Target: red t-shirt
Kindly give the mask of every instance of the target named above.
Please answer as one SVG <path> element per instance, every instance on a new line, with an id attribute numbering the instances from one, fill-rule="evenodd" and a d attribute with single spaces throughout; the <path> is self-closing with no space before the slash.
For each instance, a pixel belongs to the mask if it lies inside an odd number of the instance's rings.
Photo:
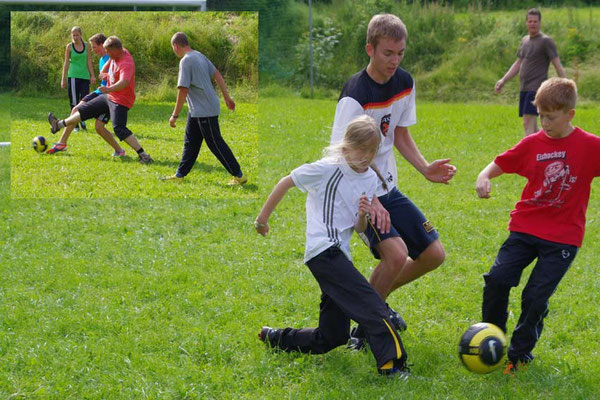
<path id="1" fill-rule="evenodd" d="M 523 190 L 520 200 L 512 211 L 508 230 L 525 233 L 547 240 L 581 247 L 585 228 L 585 214 L 589 199 L 591 182 L 593 178 L 600 175 L 600 138 L 577 127 L 567 138 L 553 139 L 542 130 L 521 140 L 518 144 L 497 157 L 494 161 L 505 173 L 516 173 L 527 178 L 528 182 Z"/>
<path id="2" fill-rule="evenodd" d="M 124 106 L 130 109 L 133 105 L 135 100 L 135 65 L 132 57 L 128 51 L 123 47 L 123 54 L 119 60 L 110 59 L 109 63 L 108 72 L 109 76 L 108 81 L 108 86 L 114 85 L 123 78 L 129 81 L 129 85 L 118 91 L 107 93 L 108 98 L 113 102 Z"/>

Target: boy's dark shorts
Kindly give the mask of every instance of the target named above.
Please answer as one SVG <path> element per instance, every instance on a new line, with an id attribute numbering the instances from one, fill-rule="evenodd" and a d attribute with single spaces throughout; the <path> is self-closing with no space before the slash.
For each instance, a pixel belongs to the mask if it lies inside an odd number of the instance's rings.
<path id="1" fill-rule="evenodd" d="M 535 100 L 536 91 L 520 91 L 519 112 L 519 117 L 521 117 L 525 114 L 538 116 L 537 108 L 533 104 L 534 98 Z"/>
<path id="2" fill-rule="evenodd" d="M 393 188 L 390 192 L 377 198 L 390 214 L 391 223 L 390 232 L 384 234 L 374 228 L 369 224 L 364 234 L 368 242 L 369 247 L 375 258 L 380 259 L 380 256 L 375 247 L 380 242 L 388 238 L 395 237 L 400 237 L 406 244 L 409 252 L 409 256 L 414 260 L 432 243 L 439 238 L 439 234 L 434 228 L 432 224 L 416 206 L 413 202 L 400 192 L 397 188 Z"/>
<path id="3" fill-rule="evenodd" d="M 94 99 L 102 95 L 94 91 L 85 96 L 81 101 L 85 103 L 89 102 Z M 98 119 L 96 120 L 103 122 L 101 123 L 107 124 L 110 120 L 110 113 L 105 113 L 95 118 Z M 79 106 L 78 109 L 79 111 Z"/>

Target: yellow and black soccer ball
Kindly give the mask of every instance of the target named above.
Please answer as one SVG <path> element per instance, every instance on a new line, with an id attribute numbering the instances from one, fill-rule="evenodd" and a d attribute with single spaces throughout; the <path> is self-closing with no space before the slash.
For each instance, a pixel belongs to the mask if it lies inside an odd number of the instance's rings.
<path id="1" fill-rule="evenodd" d="M 470 326 L 462 336 L 459 343 L 458 350 L 459 356 L 462 362 L 467 369 L 475 373 L 482 374 L 490 373 L 500 367 L 503 363 L 506 354 L 507 340 L 503 331 L 494 324 L 482 322 Z"/>
<path id="2" fill-rule="evenodd" d="M 48 146 L 46 139 L 42 136 L 36 136 L 33 140 L 32 142 L 32 146 L 35 151 L 39 153 L 43 153 L 47 150 Z"/>

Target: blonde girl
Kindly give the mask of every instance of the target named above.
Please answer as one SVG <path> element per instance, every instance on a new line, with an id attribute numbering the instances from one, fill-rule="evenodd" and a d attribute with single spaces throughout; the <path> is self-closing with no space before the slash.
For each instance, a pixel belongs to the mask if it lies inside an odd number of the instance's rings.
<path id="1" fill-rule="evenodd" d="M 406 377 L 408 373 L 406 362 L 407 356 L 400 338 L 389 318 L 387 306 L 366 279 L 352 264 L 349 245 L 353 230 L 363 232 L 367 227 L 371 200 L 376 192 L 379 180 L 371 165 L 377 153 L 381 140 L 378 126 L 371 117 L 363 115 L 349 123 L 342 142 L 326 149 L 324 158 L 313 163 L 302 165 L 280 180 L 269 196 L 255 222 L 255 230 L 264 237 L 269 231 L 268 218 L 287 191 L 294 186 L 308 194 L 306 202 L 306 244 L 304 261 L 319 284 L 321 291 L 319 326 L 315 328 L 292 328 L 276 329 L 263 326 L 258 337 L 268 345 L 288 351 L 295 351 L 318 354 L 327 352 L 338 346 L 346 344 L 349 338 L 351 319 L 365 326 L 372 351 L 380 374 Z"/>

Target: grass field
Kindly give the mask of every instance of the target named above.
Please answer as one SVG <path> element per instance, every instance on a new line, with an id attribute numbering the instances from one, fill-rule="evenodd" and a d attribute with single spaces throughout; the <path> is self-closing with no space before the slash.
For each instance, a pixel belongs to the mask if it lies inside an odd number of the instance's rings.
<path id="1" fill-rule="evenodd" d="M 171 128 L 168 123 L 173 107 L 171 103 L 153 103 L 138 101 L 128 114 L 128 126 L 134 133 L 143 147 L 156 161 L 151 165 L 139 165 L 137 154 L 125 142 L 120 143 L 128 154 L 123 160 L 112 158 L 113 149 L 95 133 L 93 120 L 88 121 L 88 132 L 74 132 L 69 139 L 67 152 L 54 155 L 38 154 L 30 147 L 33 136 L 42 135 L 51 143 L 59 141 L 60 133 L 51 135 L 46 117 L 49 111 L 53 111 L 59 118 L 69 114 L 67 101 L 13 97 L 10 103 L 12 115 L 11 194 L 13 198 L 233 198 L 255 198 L 257 194 L 257 160 L 258 156 L 257 107 L 256 103 L 238 103 L 235 112 L 230 112 L 223 104 L 220 125 L 223 136 L 235 154 L 245 174 L 249 176 L 249 183 L 243 187 L 227 187 L 230 176 L 204 143 L 196 165 L 183 183 L 163 182 L 157 178 L 175 173 L 181 157 L 187 112 L 182 113 L 176 128 Z"/>
<path id="2" fill-rule="evenodd" d="M 321 148 L 328 143 L 335 102 L 273 97 L 260 100 L 258 199 L 248 199 L 236 193 L 227 199 L 31 199 L 12 181 L 12 200 L 8 200 L 8 148 L 1 149 L 0 220 L 0 398 L 46 398 L 261 399 L 265 398 L 314 399 L 350 398 L 457 399 L 591 399 L 600 393 L 598 356 L 600 287 L 598 253 L 600 206 L 598 182 L 594 183 L 588 213 L 587 238 L 576 260 L 551 301 L 551 310 L 531 368 L 513 378 L 496 373 L 480 377 L 464 370 L 456 354 L 458 339 L 466 327 L 479 320 L 483 272 L 487 271 L 506 235 L 507 217 L 525 182 L 517 176 L 504 176 L 495 180 L 491 200 L 478 200 L 474 191 L 475 176 L 491 159 L 521 138 L 521 127 L 513 106 L 426 104 L 418 105 L 419 123 L 411 132 L 428 160 L 450 156 L 460 172 L 448 186 L 428 183 L 402 160 L 399 187 L 423 209 L 439 230 L 448 255 L 444 266 L 394 293 L 388 300 L 405 318 L 410 326 L 403 336 L 414 376 L 405 383 L 377 376 L 371 353 L 350 353 L 341 347 L 325 355 L 282 354 L 265 349 L 256 336 L 261 326 L 312 326 L 318 321 L 319 288 L 302 261 L 304 238 L 304 194 L 292 189 L 271 218 L 271 235 L 264 239 L 253 232 L 252 223 L 272 185 L 296 166 L 319 158 Z M 14 181 L 17 163 L 28 157 L 46 163 L 63 161 L 33 154 L 13 130 L 11 154 Z M 579 110 L 575 122 L 590 131 L 600 132 L 598 111 L 592 107 Z M 358 239 L 351 244 L 356 265 L 367 276 L 374 261 Z M 509 330 L 517 320 L 521 285 L 512 294 Z M 74 137 L 71 159 L 79 152 L 79 137 Z M 127 169 L 148 168 L 131 163 Z M 152 127 L 161 130 L 162 119 Z"/>

